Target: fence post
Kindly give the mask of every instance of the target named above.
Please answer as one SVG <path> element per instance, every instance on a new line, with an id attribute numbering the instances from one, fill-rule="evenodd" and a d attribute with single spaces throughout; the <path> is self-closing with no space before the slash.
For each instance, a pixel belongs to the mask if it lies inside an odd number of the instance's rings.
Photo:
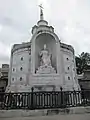
<path id="1" fill-rule="evenodd" d="M 33 97 L 33 93 L 34 89 L 32 86 L 31 91 L 31 107 L 32 111 L 34 108 L 34 104 L 33 99 L 34 101 Z"/>
<path id="2" fill-rule="evenodd" d="M 63 107 L 63 93 L 62 89 L 64 88 L 60 87 L 61 93 L 61 107 Z"/>
<path id="3" fill-rule="evenodd" d="M 82 99 L 82 105 L 85 106 L 85 90 L 83 90 L 81 91 Z"/>

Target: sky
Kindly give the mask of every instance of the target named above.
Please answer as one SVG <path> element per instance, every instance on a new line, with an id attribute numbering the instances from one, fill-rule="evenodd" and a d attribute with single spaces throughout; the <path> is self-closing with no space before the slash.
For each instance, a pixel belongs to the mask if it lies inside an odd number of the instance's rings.
<path id="1" fill-rule="evenodd" d="M 0 0 L 0 67 L 2 63 L 3 64 L 10 63 L 10 57 L 12 45 L 15 44 L 25 42 L 29 42 L 31 38 L 31 28 L 36 24 L 39 19 L 39 15 L 40 13 L 39 9 L 39 5 L 42 4 L 44 9 L 44 19 L 48 21 L 49 25 L 54 27 L 55 28 L 55 32 L 58 36 L 61 41 L 67 44 L 69 44 L 73 46 L 75 50 L 75 54 L 77 55 L 81 53 L 82 52 L 90 52 L 90 0 Z"/>

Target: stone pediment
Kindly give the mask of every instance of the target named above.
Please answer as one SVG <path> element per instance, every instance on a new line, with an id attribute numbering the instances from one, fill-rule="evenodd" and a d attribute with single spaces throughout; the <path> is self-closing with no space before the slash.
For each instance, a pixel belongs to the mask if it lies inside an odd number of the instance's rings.
<path id="1" fill-rule="evenodd" d="M 36 72 L 38 74 L 55 74 L 56 72 L 56 70 L 51 66 L 40 66 Z"/>

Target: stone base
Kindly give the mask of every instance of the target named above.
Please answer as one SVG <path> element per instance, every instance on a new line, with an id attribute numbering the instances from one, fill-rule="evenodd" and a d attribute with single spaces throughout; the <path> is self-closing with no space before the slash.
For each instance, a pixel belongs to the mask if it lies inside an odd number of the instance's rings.
<path id="1" fill-rule="evenodd" d="M 32 87 L 35 87 L 36 91 L 40 90 L 36 88 L 40 88 L 41 90 L 42 92 L 42 90 L 49 91 L 55 90 L 56 91 L 60 91 L 60 87 L 64 88 L 63 89 L 63 91 L 74 91 L 72 90 L 78 91 L 78 86 L 77 84 L 73 86 L 73 84 L 72 84 L 68 86 L 67 84 L 63 84 L 63 78 L 58 74 L 55 73 L 51 74 L 29 74 L 28 80 L 28 84 L 19 84 L 21 83 L 17 84 L 12 84 L 7 86 L 6 92 L 30 92 Z"/>
<path id="2" fill-rule="evenodd" d="M 30 77 L 31 81 L 30 79 L 29 83 L 31 86 L 36 88 L 37 91 L 37 87 L 38 88 L 42 89 L 40 90 L 51 91 L 55 88 L 55 90 L 60 90 L 60 85 L 61 87 L 62 85 L 62 81 L 60 79 L 60 75 L 59 75 L 55 73 L 56 74 L 35 74 L 31 76 L 30 74 Z M 57 89 L 58 87 L 59 89 Z"/>
<path id="3" fill-rule="evenodd" d="M 53 74 L 54 73 L 55 74 L 56 73 L 55 69 L 51 66 L 40 66 L 36 72 L 38 74 Z"/>
<path id="4" fill-rule="evenodd" d="M 16 92 L 31 92 L 31 86 L 29 85 L 9 85 L 11 86 L 7 86 L 6 90 L 7 94 L 9 92 L 13 92 L 11 93 Z"/>

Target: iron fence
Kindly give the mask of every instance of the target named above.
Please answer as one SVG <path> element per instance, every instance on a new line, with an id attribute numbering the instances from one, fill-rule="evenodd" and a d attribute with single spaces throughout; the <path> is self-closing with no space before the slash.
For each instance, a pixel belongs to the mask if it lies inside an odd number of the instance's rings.
<path id="1" fill-rule="evenodd" d="M 0 109 L 31 109 L 29 110 L 37 109 L 41 109 L 62 108 L 68 107 L 85 106 L 89 106 L 90 104 L 90 90 L 84 91 L 62 91 L 62 89 L 59 91 L 43 91 L 37 92 L 33 91 L 33 87 L 31 92 L 15 93 L 0 93 Z"/>

